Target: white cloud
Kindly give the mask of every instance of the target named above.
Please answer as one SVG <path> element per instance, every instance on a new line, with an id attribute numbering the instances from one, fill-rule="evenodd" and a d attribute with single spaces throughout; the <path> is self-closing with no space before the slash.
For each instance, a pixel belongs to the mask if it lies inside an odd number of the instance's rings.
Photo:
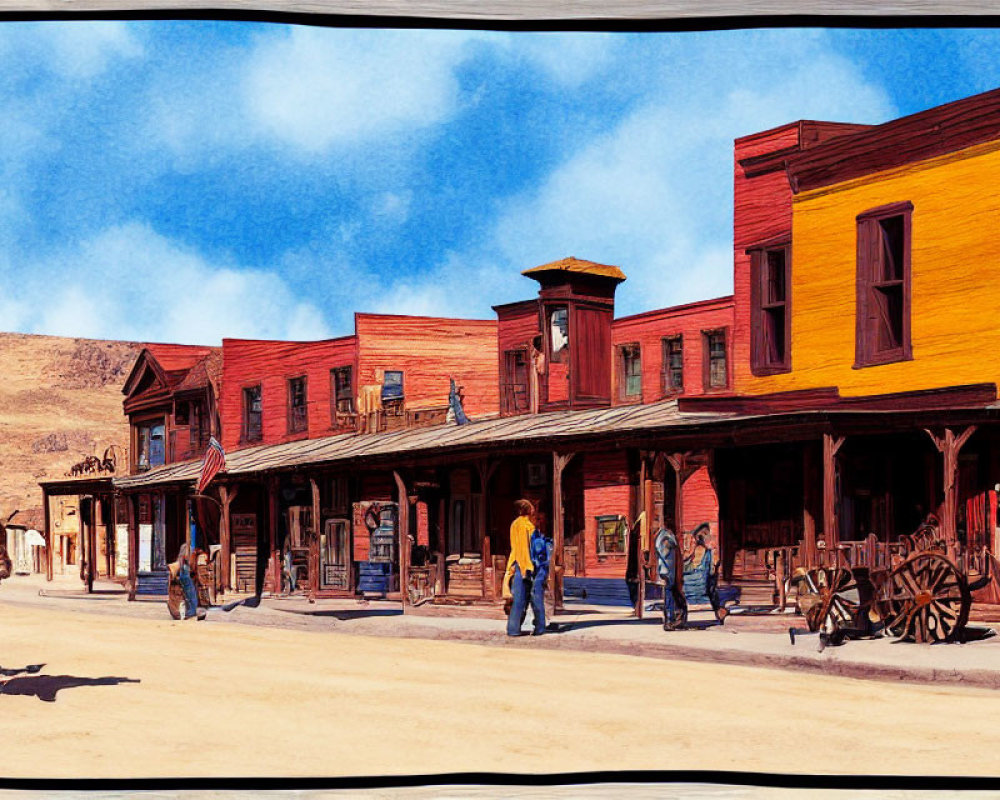
<path id="1" fill-rule="evenodd" d="M 489 40 L 491 44 L 540 70 L 547 78 L 564 87 L 575 88 L 612 66 L 614 57 L 620 51 L 623 40 L 621 35 L 602 33 L 552 33 L 528 33 L 498 34 Z"/>
<path id="2" fill-rule="evenodd" d="M 293 291 L 273 272 L 211 262 L 193 250 L 163 237 L 146 225 L 133 223 L 108 229 L 36 267 L 33 281 L 21 290 L 8 285 L 8 308 L 4 309 L 17 323 L 14 327 L 36 333 L 86 337 L 211 344 L 219 342 L 223 336 L 304 339 L 323 338 L 330 334 L 317 306 Z M 27 306 L 35 310 L 29 317 L 22 312 Z"/>
<path id="3" fill-rule="evenodd" d="M 380 136 L 407 132 L 441 122 L 454 112 L 459 94 L 454 68 L 465 58 L 465 34 L 447 32 L 335 31 L 316 28 L 291 27 L 281 35 L 262 37 L 249 59 L 243 95 L 249 119 L 270 136 L 310 153 L 321 152 L 335 145 L 351 145 Z"/>
<path id="4" fill-rule="evenodd" d="M 406 285 L 407 296 L 420 297 L 427 287 L 457 282 L 476 287 L 481 313 L 488 311 L 488 303 L 528 296 L 533 289 L 513 277 L 522 269 L 569 255 L 620 265 L 631 279 L 619 291 L 618 313 L 623 314 L 726 294 L 732 291 L 732 191 L 733 139 L 801 118 L 879 123 L 896 112 L 884 91 L 866 81 L 854 66 L 828 49 L 821 36 L 806 33 L 786 58 L 770 63 L 752 55 L 755 47 L 772 53 L 779 44 L 788 50 L 788 38 L 756 32 L 743 42 L 733 42 L 730 54 L 707 41 L 704 53 L 687 53 L 689 62 L 682 71 L 673 63 L 647 85 L 643 100 L 614 128 L 570 155 L 537 187 L 501 203 L 494 223 L 477 246 L 448 258 L 420 284 Z M 492 277 L 465 283 L 461 276 L 470 263 L 487 265 Z M 441 312 L 461 313 L 458 296 L 450 295 L 442 299 Z"/>
<path id="5" fill-rule="evenodd" d="M 143 54 L 143 46 L 127 22 L 74 21 L 70 22 L 6 23 L 0 27 L 0 56 L 10 63 L 21 63 L 19 75 L 6 75 L 8 80 L 14 77 L 29 77 L 28 66 L 45 69 L 63 78 L 76 79 L 91 79 L 101 74 L 117 59 L 133 59 Z"/>

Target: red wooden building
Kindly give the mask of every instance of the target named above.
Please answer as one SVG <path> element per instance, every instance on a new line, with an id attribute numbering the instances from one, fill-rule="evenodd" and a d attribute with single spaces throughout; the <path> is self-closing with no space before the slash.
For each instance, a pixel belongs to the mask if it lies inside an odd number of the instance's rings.
<path id="1" fill-rule="evenodd" d="M 734 296 L 614 319 L 614 291 L 626 275 L 618 268 L 568 257 L 524 272 L 539 284 L 535 297 L 495 307 L 496 322 L 357 314 L 352 336 L 312 343 L 224 341 L 219 416 L 229 459 L 214 486 L 222 512 L 217 528 L 232 586 L 281 591 L 282 559 L 310 594 L 401 591 L 408 609 L 477 602 L 494 611 L 513 499 L 533 498 L 556 541 L 554 580 L 558 600 L 566 581 L 603 579 L 623 585 L 626 527 L 644 511 L 651 528 L 711 525 L 728 579 L 752 578 L 779 549 L 788 564 L 855 558 L 872 534 L 885 547 L 927 510 L 938 511 L 950 542 L 957 544 L 961 510 L 1000 477 L 994 329 L 954 311 L 1000 295 L 990 266 L 999 254 L 995 237 L 973 220 L 995 217 L 995 193 L 982 190 L 999 172 L 1000 91 L 878 126 L 800 121 L 740 138 L 734 146 Z M 115 482 L 121 494 L 138 496 L 170 486 L 182 497 L 197 476 L 198 463 L 164 464 Z M 164 365 L 138 366 L 129 380 L 136 412 L 159 414 L 154 405 L 181 388 Z M 463 394 L 469 426 L 446 422 L 452 378 Z"/>

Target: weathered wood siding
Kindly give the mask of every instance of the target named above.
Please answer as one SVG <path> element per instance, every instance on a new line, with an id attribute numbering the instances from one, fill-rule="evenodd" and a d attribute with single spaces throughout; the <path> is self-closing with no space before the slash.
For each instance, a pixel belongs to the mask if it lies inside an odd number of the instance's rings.
<path id="1" fill-rule="evenodd" d="M 223 343 L 223 386 L 220 404 L 224 446 L 227 451 L 250 445 L 279 443 L 295 439 L 324 436 L 332 433 L 331 385 L 330 370 L 337 367 L 353 365 L 357 385 L 356 337 L 349 336 L 336 339 L 313 342 L 295 342 L 225 339 Z M 258 442 L 242 443 L 243 403 L 243 389 L 260 383 L 262 390 L 262 439 Z M 288 379 L 305 376 L 307 380 L 307 432 L 288 434 Z"/>
<path id="2" fill-rule="evenodd" d="M 685 481 L 683 489 L 683 517 L 684 529 L 688 532 L 704 522 L 709 522 L 713 534 L 717 535 L 718 529 L 719 504 L 715 490 L 712 484 L 707 467 L 701 467 Z"/>
<path id="3" fill-rule="evenodd" d="M 375 383 L 377 370 L 403 370 L 404 376 L 405 406 L 410 409 L 446 406 L 449 398 L 449 378 L 454 378 L 457 384 L 464 387 L 464 408 L 470 416 L 499 413 L 499 394 L 497 338 L 497 322 L 493 320 L 473 320 L 364 314 L 354 315 L 358 345 L 359 385 Z"/>
<path id="4" fill-rule="evenodd" d="M 751 258 L 745 251 L 754 244 L 791 230 L 791 191 L 785 170 L 778 170 L 751 178 L 747 177 L 739 161 L 798 146 L 799 140 L 799 126 L 795 123 L 738 139 L 735 143 L 734 206 L 734 319 L 732 352 L 733 358 L 732 372 L 736 391 L 740 393 L 753 377 L 751 371 Z"/>
<path id="5" fill-rule="evenodd" d="M 663 338 L 683 335 L 683 358 L 684 396 L 704 394 L 703 373 L 704 349 L 702 331 L 726 327 L 730 327 L 730 340 L 732 335 L 734 305 L 731 296 L 644 313 L 615 320 L 612 327 L 613 365 L 612 378 L 613 402 L 616 406 L 624 402 L 619 393 L 620 374 L 622 363 L 618 350 L 619 345 L 636 343 L 640 345 L 642 384 L 641 402 L 654 402 L 665 397 L 662 374 L 663 366 Z M 731 360 L 733 348 L 731 340 L 728 344 Z"/>
<path id="6" fill-rule="evenodd" d="M 996 234 L 1000 208 L 1000 140 L 919 163 L 798 195 L 794 201 L 791 283 L 792 371 L 788 374 L 748 379 L 742 388 L 751 394 L 836 385 L 844 396 L 887 393 L 984 382 L 1000 382 L 1000 330 L 993 311 L 1000 299 L 1000 279 L 995 268 L 1000 261 L 1000 238 Z M 912 202 L 911 287 L 911 320 L 912 360 L 855 369 L 856 215 L 869 209 L 902 201 Z"/>
<path id="7" fill-rule="evenodd" d="M 609 556 L 599 560 L 597 549 L 597 516 L 619 514 L 631 519 L 632 513 L 630 502 L 631 494 L 627 458 L 624 451 L 612 451 L 604 453 L 585 453 L 583 468 L 585 560 L 587 577 L 604 577 L 625 578 L 625 556 Z"/>
<path id="8" fill-rule="evenodd" d="M 533 338 L 541 334 L 538 301 L 535 299 L 496 308 L 498 320 L 497 337 L 501 371 L 503 367 L 503 355 L 505 351 L 526 347 L 530 344 Z"/>

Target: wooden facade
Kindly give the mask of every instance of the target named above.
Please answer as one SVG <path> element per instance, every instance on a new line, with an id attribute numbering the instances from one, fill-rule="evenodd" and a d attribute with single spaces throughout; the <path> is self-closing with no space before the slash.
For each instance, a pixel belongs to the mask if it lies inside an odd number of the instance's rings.
<path id="1" fill-rule="evenodd" d="M 293 342 L 223 339 L 223 390 L 220 405 L 223 434 L 221 441 L 227 452 L 242 447 L 263 444 L 274 444 L 296 439 L 322 437 L 345 427 L 337 418 L 336 406 L 332 398 L 333 381 L 331 371 L 339 367 L 349 367 L 357 374 L 357 339 L 354 335 L 335 339 L 313 342 Z M 305 377 L 306 395 L 306 428 L 299 432 L 291 432 L 289 422 L 289 380 Z M 260 386 L 261 424 L 259 436 L 248 436 L 245 421 L 245 390 Z"/>
<path id="2" fill-rule="evenodd" d="M 732 383 L 734 342 L 733 337 L 733 297 L 723 297 L 616 319 L 612 326 L 612 344 L 614 348 L 614 403 L 653 402 L 667 397 L 696 396 L 714 392 L 732 394 Z M 727 386 L 716 389 L 706 383 L 705 366 L 708 358 L 706 334 L 711 331 L 723 331 L 726 335 L 726 375 L 730 376 Z M 638 345 L 641 368 L 641 396 L 629 398 L 623 390 L 622 372 L 625 367 L 622 348 L 632 344 Z M 682 353 L 683 375 L 680 389 L 672 388 L 670 382 L 668 344 L 670 340 L 676 341 Z"/>
<path id="3" fill-rule="evenodd" d="M 624 581 L 625 530 L 646 510 L 653 534 L 660 523 L 685 533 L 707 522 L 729 580 L 761 580 L 775 564 L 852 562 L 864 547 L 887 547 L 933 512 L 953 550 L 966 540 L 993 541 L 994 532 L 985 517 L 989 490 L 1000 477 L 1000 427 L 992 352 L 1000 343 L 987 309 L 997 293 L 990 267 L 1000 255 L 989 221 L 1000 211 L 990 189 L 1000 166 L 1000 95 L 991 94 L 881 127 L 800 121 L 735 140 L 733 295 L 614 319 L 614 293 L 624 274 L 616 267 L 570 258 L 524 271 L 540 283 L 536 297 L 495 307 L 496 321 L 356 314 L 354 335 L 324 342 L 296 343 L 224 340 L 220 414 L 228 467 L 216 483 L 228 587 L 280 593 L 286 557 L 311 598 L 373 592 L 400 597 L 408 611 L 468 605 L 496 614 L 514 500 L 525 496 L 537 505 L 539 527 L 553 535 L 555 603 L 562 603 L 564 579 Z M 192 463 L 121 482 L 136 521 L 144 514 L 142 496 L 157 496 L 175 544 L 186 534 L 182 498 L 198 470 Z M 451 378 L 461 390 L 471 426 L 445 423 Z M 245 391 L 259 385 L 260 437 L 248 440 Z M 394 403 L 374 427 L 360 424 L 364 396 Z M 348 368 L 356 421 L 339 397 L 333 372 Z M 163 398 L 136 378 L 136 411 L 147 412 Z"/>

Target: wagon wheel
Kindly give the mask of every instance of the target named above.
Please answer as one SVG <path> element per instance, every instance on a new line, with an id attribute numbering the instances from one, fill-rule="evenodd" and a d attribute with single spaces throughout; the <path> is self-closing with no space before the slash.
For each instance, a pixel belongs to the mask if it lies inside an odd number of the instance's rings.
<path id="1" fill-rule="evenodd" d="M 883 608 L 887 629 L 897 638 L 921 643 L 950 641 L 960 634 L 967 622 L 971 603 L 971 596 L 966 578 L 950 560 L 938 553 L 924 552 L 912 555 L 890 573 L 881 590 L 880 604 Z"/>
<path id="2" fill-rule="evenodd" d="M 804 578 L 799 585 L 799 608 L 805 616 L 810 631 L 831 634 L 843 629 L 852 627 L 860 609 L 861 601 L 857 582 L 851 570 L 843 567 L 821 567 L 808 570 Z"/>

